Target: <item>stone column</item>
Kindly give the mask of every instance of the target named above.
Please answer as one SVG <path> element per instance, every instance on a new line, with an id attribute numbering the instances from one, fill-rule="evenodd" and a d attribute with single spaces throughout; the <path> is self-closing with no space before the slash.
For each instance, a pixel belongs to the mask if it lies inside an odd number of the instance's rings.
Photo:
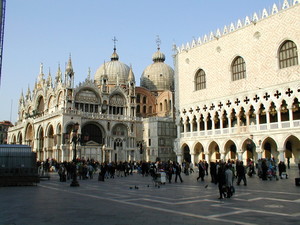
<path id="1" fill-rule="evenodd" d="M 182 156 L 183 155 L 179 154 L 177 156 L 177 161 L 181 166 L 182 162 Z"/>
<path id="2" fill-rule="evenodd" d="M 262 157 L 262 151 L 261 146 L 256 146 L 256 152 L 258 156 L 257 160 L 261 159 Z"/>
<path id="3" fill-rule="evenodd" d="M 209 156 L 209 152 L 204 152 L 205 156 L 205 161 L 209 162 L 208 163 L 209 165 L 210 161 Z"/>
<path id="4" fill-rule="evenodd" d="M 220 131 L 222 135 L 223 133 L 223 119 L 221 114 L 219 118 L 220 120 Z"/>
<path id="5" fill-rule="evenodd" d="M 249 111 L 248 113 L 247 111 L 246 116 L 246 123 L 247 129 L 249 129 L 250 121 Z"/>
<path id="6" fill-rule="evenodd" d="M 267 129 L 271 128 L 270 127 L 270 111 L 268 110 L 266 110 L 266 115 L 267 125 Z"/>
<path id="7" fill-rule="evenodd" d="M 206 119 L 205 117 L 204 122 L 205 135 L 207 135 L 207 130 L 208 132 L 207 127 L 207 118 Z"/>
<path id="8" fill-rule="evenodd" d="M 241 161 L 243 160 L 243 155 L 242 157 L 243 153 L 242 150 L 240 150 L 236 153 L 238 153 L 238 160 Z"/>
<path id="9" fill-rule="evenodd" d="M 191 164 L 192 162 L 194 166 L 195 164 L 195 154 L 191 154 Z"/>
<path id="10" fill-rule="evenodd" d="M 283 148 L 278 148 L 279 156 L 278 160 L 284 162 L 285 162 L 284 157 L 285 149 Z"/>
<path id="11" fill-rule="evenodd" d="M 288 106 L 289 114 L 289 118 L 290 126 L 292 129 L 293 125 L 293 117 L 292 106 L 290 106 L 289 108 Z"/>
<path id="12" fill-rule="evenodd" d="M 228 121 L 228 125 L 229 133 L 231 133 L 232 122 L 230 114 L 228 118 L 227 116 Z"/>
<path id="13" fill-rule="evenodd" d="M 225 162 L 225 152 L 223 150 L 221 153 L 220 151 L 221 159 L 221 160 Z"/>
<path id="14" fill-rule="evenodd" d="M 283 127 L 281 125 L 281 111 L 279 106 L 279 109 L 277 111 L 278 125 L 278 129 L 279 128 Z"/>
<path id="15" fill-rule="evenodd" d="M 259 112 L 254 113 L 256 114 L 256 123 L 257 131 L 259 131 L 260 127 L 259 128 L 260 123 L 259 116 Z"/>

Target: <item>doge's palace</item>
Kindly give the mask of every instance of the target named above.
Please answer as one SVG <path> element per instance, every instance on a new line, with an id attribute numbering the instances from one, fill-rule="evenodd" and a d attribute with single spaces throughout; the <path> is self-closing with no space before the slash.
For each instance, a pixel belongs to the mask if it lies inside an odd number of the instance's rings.
<path id="1" fill-rule="evenodd" d="M 255 13 L 228 25 L 223 28 L 174 49 L 175 71 L 175 88 L 177 133 L 176 146 L 177 161 L 190 160 L 195 163 L 201 160 L 209 161 L 235 159 L 244 160 L 266 158 L 273 158 L 277 161 L 286 161 L 289 157 L 292 165 L 300 162 L 300 111 L 299 107 L 300 85 L 299 49 L 300 45 L 300 6 L 299 1 L 285 1 L 280 5 L 274 4 L 269 10 L 263 9 L 261 13 Z"/>

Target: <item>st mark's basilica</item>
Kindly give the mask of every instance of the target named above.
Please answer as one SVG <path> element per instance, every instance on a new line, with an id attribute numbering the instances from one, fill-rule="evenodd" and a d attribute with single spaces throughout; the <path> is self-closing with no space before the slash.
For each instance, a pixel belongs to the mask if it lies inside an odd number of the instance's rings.
<path id="1" fill-rule="evenodd" d="M 299 49 L 300 43 L 300 5 L 298 0 L 285 0 L 280 4 L 274 4 L 269 8 L 239 20 L 181 46 L 174 46 L 174 70 L 164 63 L 166 57 L 160 50 L 159 40 L 157 50 L 152 57 L 153 63 L 146 68 L 141 76 L 140 87 L 136 86 L 135 76 L 132 68 L 120 61 L 115 46 L 110 60 L 99 67 L 92 79 L 89 71 L 86 79 L 78 85 L 74 85 L 74 75 L 71 56 L 63 74 L 59 66 L 54 81 L 50 74 L 45 78 L 42 65 L 34 88 L 21 95 L 19 102 L 18 120 L 15 126 L 9 129 L 8 138 L 9 143 L 28 144 L 36 151 L 39 159 L 54 158 L 60 161 L 73 159 L 72 150 L 75 146 L 70 142 L 74 136 L 73 128 L 75 124 L 79 123 L 77 157 L 92 158 L 100 161 L 139 160 L 156 161 L 176 160 L 180 163 L 185 160 L 195 163 L 201 160 L 209 161 L 236 159 L 246 161 L 250 159 L 256 161 L 262 158 L 273 158 L 277 161 L 290 160 L 292 165 L 300 162 L 300 105 L 299 101 L 300 87 Z"/>

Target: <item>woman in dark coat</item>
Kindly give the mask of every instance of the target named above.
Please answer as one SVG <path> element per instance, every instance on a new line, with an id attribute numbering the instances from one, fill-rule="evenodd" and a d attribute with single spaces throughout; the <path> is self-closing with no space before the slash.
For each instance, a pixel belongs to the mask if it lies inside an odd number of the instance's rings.
<path id="1" fill-rule="evenodd" d="M 226 188 L 225 183 L 226 185 L 225 169 L 224 164 L 222 163 L 220 163 L 220 166 L 218 168 L 217 175 L 217 179 L 219 191 L 220 196 L 219 199 L 223 199 L 223 196 L 226 197 L 225 192 Z"/>

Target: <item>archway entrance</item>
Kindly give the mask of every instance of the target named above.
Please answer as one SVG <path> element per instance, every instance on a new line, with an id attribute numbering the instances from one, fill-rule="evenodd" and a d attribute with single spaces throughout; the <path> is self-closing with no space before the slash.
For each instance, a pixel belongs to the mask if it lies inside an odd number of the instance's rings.
<path id="1" fill-rule="evenodd" d="M 183 148 L 183 161 L 189 162 L 190 164 L 191 160 L 190 149 L 188 145 L 185 145 Z"/>
<path id="2" fill-rule="evenodd" d="M 89 160 L 93 159 L 94 160 L 100 161 L 105 153 L 106 151 L 103 152 L 102 147 L 104 144 L 104 136 L 101 127 L 97 124 L 89 123 L 84 125 L 83 125 L 81 129 L 81 138 L 80 136 L 81 147 L 79 153 L 79 157 L 82 159 Z"/>
<path id="3" fill-rule="evenodd" d="M 209 157 L 210 155 L 209 160 L 210 162 L 215 161 L 217 161 L 221 159 L 220 150 L 218 145 L 214 140 L 209 146 Z"/>
<path id="4" fill-rule="evenodd" d="M 205 156 L 202 144 L 201 143 L 197 143 L 194 148 L 194 152 L 195 154 L 194 158 L 194 162 L 191 162 L 195 165 L 201 160 L 205 160 Z"/>
<path id="5" fill-rule="evenodd" d="M 275 141 L 271 138 L 268 138 L 262 143 L 263 157 L 267 159 L 270 159 L 274 158 L 278 163 L 279 158 L 279 154 L 277 150 L 277 145 Z"/>
<path id="6" fill-rule="evenodd" d="M 300 157 L 300 150 L 299 145 L 300 147 L 300 140 L 296 137 L 292 135 L 286 139 L 285 146 L 285 155 L 286 161 L 287 163 L 288 159 L 290 160 L 290 164 L 294 164 L 294 165 L 298 163 L 297 159 L 299 159 Z"/>
<path id="7" fill-rule="evenodd" d="M 237 153 L 236 155 L 237 149 L 235 143 L 231 140 L 229 140 L 225 145 L 225 161 L 231 160 L 235 160 L 237 157 Z"/>

